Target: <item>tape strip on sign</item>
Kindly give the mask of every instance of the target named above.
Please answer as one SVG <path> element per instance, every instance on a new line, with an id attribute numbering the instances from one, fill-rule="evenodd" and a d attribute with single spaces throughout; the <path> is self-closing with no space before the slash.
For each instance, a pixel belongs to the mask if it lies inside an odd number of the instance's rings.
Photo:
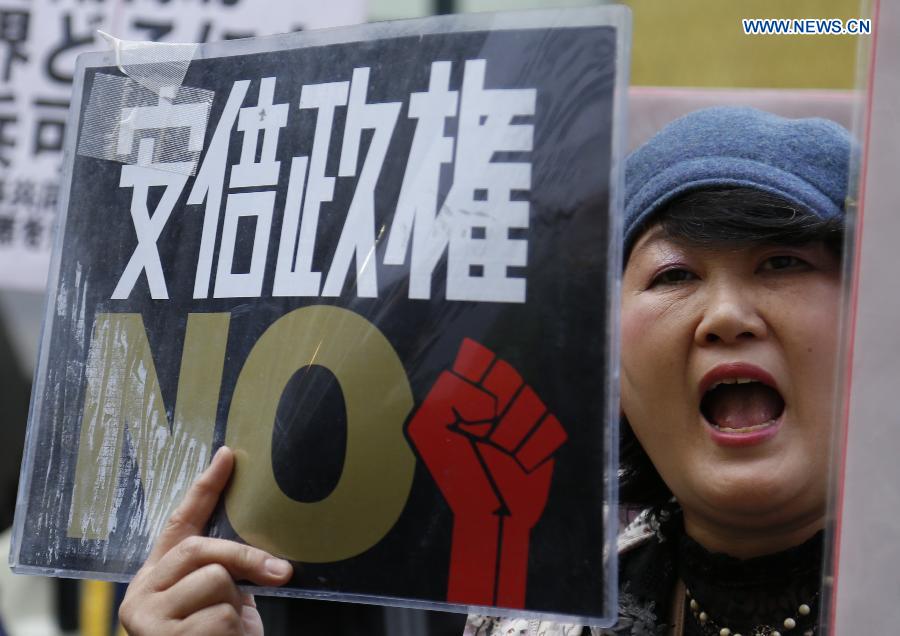
<path id="1" fill-rule="evenodd" d="M 183 84 L 190 62 L 194 59 L 199 47 L 197 43 L 171 43 L 122 40 L 102 31 L 97 32 L 106 40 L 115 55 L 116 64 L 120 71 L 148 90 L 159 96 L 169 87 L 177 87 Z"/>
<path id="2" fill-rule="evenodd" d="M 214 95 L 213 91 L 183 86 L 185 75 L 199 45 L 128 42 L 103 34 L 110 42 L 115 54 L 117 67 L 126 77 L 98 73 L 92 85 L 77 150 L 80 155 L 168 171 L 183 175 L 196 174 Z"/>

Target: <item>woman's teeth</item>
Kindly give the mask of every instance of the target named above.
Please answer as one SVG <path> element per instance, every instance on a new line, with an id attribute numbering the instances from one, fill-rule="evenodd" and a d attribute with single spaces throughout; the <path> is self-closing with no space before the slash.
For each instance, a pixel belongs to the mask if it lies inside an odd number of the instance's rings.
<path id="1" fill-rule="evenodd" d="M 746 384 L 758 381 L 753 379 L 747 378 L 728 378 L 716 382 L 709 387 L 706 391 L 709 391 L 721 385 Z"/>
<path id="2" fill-rule="evenodd" d="M 719 431 L 727 433 L 747 433 L 759 430 L 774 425 L 777 420 L 773 418 L 763 423 L 747 427 L 740 428 L 722 427 L 710 422 L 712 427 Z"/>

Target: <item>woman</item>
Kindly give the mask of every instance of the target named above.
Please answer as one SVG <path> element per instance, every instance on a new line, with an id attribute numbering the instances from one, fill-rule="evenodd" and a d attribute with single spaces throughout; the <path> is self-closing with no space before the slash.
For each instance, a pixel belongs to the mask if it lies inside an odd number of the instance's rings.
<path id="1" fill-rule="evenodd" d="M 647 509 L 620 539 L 620 618 L 616 634 L 668 633 L 729 635 L 816 633 L 832 405 L 834 391 L 843 213 L 850 155 L 849 135 L 839 126 L 823 120 L 788 120 L 748 109 L 717 109 L 696 112 L 671 124 L 629 158 L 626 173 L 626 262 L 622 286 L 622 502 Z M 472 617 L 467 634 L 506 634 L 511 623 Z M 537 633 L 582 633 L 574 626 L 529 625 Z"/>
<path id="2" fill-rule="evenodd" d="M 840 251 L 850 149 L 849 135 L 840 127 L 824 120 L 788 120 L 749 109 L 721 108 L 696 112 L 673 123 L 629 158 L 626 171 L 625 266 L 622 285 L 622 501 L 646 509 L 620 539 L 620 619 L 606 634 L 764 635 L 817 633 L 817 617 L 841 278 Z M 212 628 L 208 633 L 259 633 L 258 617 L 232 581 L 242 578 L 264 585 L 282 584 L 289 576 L 289 567 L 250 547 L 196 538 L 231 470 L 229 452 L 220 454 L 176 515 L 130 588 L 120 616 L 131 634 L 166 633 L 163 628 L 206 629 L 204 616 L 227 622 L 230 632 Z M 470 617 L 466 634 L 581 634 L 580 626 Z"/>

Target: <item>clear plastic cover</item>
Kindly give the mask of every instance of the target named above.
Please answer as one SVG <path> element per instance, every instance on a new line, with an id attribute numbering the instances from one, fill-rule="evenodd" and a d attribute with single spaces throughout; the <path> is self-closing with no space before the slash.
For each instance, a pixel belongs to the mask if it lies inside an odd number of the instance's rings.
<path id="1" fill-rule="evenodd" d="M 860 43 L 857 89 L 863 95 L 854 128 L 862 143 L 859 172 L 852 175 L 850 210 L 855 232 L 848 238 L 846 265 L 848 285 L 844 321 L 845 357 L 840 368 L 844 389 L 838 415 L 843 425 L 837 430 L 829 518 L 831 534 L 828 574 L 822 596 L 829 602 L 822 611 L 823 634 L 841 634 L 895 632 L 900 613 L 897 603 L 900 521 L 896 511 L 900 505 L 900 465 L 897 461 L 898 417 L 895 404 L 897 391 L 900 309 L 894 276 L 897 260 L 897 203 L 900 187 L 896 175 L 900 154 L 900 73 L 897 62 L 900 51 L 900 4 L 865 0 L 860 3 L 860 15 L 873 18 L 874 32 Z"/>
<path id="2" fill-rule="evenodd" d="M 295 578 L 286 586 L 263 593 L 607 622 L 615 615 L 618 315 L 624 88 L 627 84 L 629 21 L 627 9 L 609 7 L 437 18 L 200 45 L 180 84 L 155 84 L 153 67 L 124 67 L 115 53 L 80 57 L 69 127 L 66 179 L 18 501 L 11 562 L 17 572 L 126 580 L 138 569 L 169 513 L 223 442 L 237 453 L 235 475 L 208 532 L 258 546 L 295 562 Z"/>

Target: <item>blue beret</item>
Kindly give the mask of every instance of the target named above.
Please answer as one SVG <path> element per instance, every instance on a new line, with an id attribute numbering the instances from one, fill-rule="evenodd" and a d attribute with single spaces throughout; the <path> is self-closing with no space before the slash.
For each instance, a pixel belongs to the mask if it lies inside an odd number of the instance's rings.
<path id="1" fill-rule="evenodd" d="M 674 198 L 690 191 L 728 187 L 748 187 L 774 194 L 823 218 L 842 216 L 848 187 L 851 137 L 843 127 L 831 121 L 819 118 L 789 119 L 754 109 L 741 107 L 715 107 L 694 112 L 672 122 L 627 158 L 624 235 L 625 245 L 635 241 L 638 233 L 652 217 Z"/>

